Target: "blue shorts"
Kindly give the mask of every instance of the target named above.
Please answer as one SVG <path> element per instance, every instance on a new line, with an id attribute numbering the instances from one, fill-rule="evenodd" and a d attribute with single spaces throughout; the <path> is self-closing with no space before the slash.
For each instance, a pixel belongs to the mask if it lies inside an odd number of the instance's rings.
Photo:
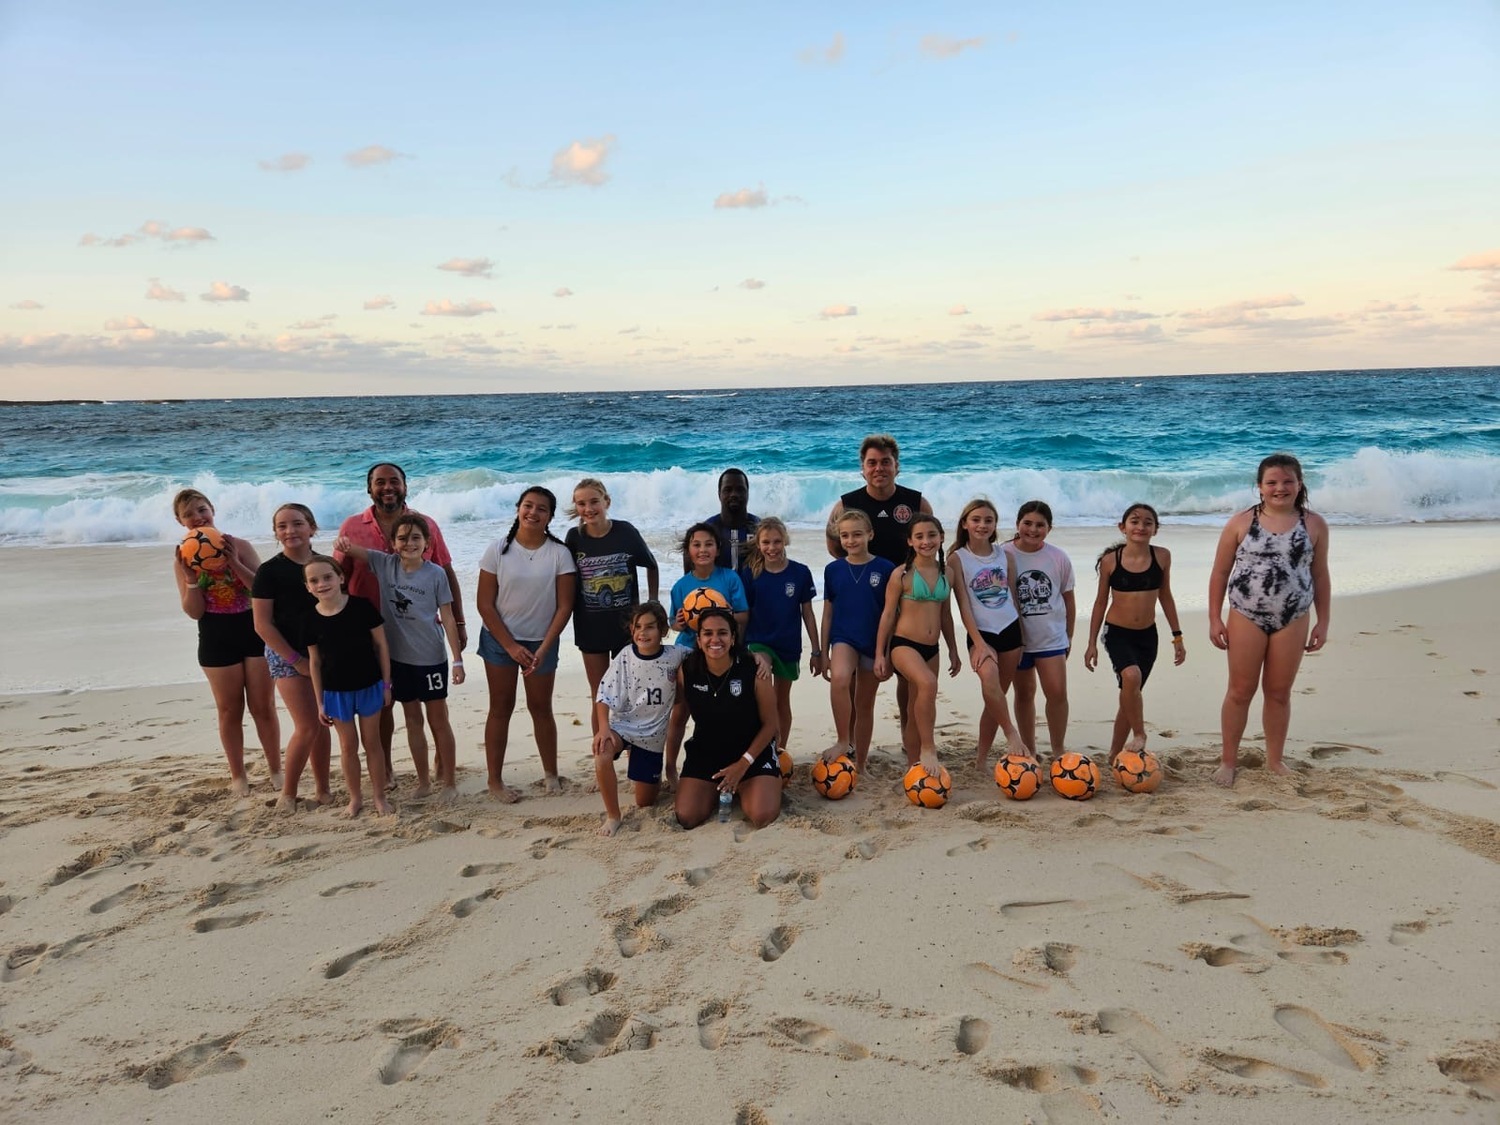
<path id="1" fill-rule="evenodd" d="M 518 668 L 519 666 L 486 628 L 481 630 L 477 651 L 479 655 L 486 663 L 499 668 Z M 560 644 L 555 640 L 547 650 L 540 652 L 540 660 L 535 670 L 537 674 L 550 675 L 556 672 L 559 664 Z M 541 640 L 531 641 L 516 638 L 516 642 L 535 652 L 539 651 Z"/>
<path id="2" fill-rule="evenodd" d="M 384 685 L 378 681 L 369 687 L 357 691 L 345 692 L 324 690 L 322 700 L 323 713 L 335 721 L 352 721 L 358 716 L 378 716 L 384 708 Z"/>
<path id="3" fill-rule="evenodd" d="M 294 678 L 299 675 L 293 664 L 289 663 L 275 650 L 268 646 L 264 646 L 264 652 L 270 675 L 273 680 Z M 306 658 L 306 653 L 299 653 L 299 658 Z"/>
<path id="4" fill-rule="evenodd" d="M 1028 670 L 1033 668 L 1037 660 L 1055 657 L 1066 657 L 1070 651 L 1070 647 L 1060 649 L 1033 652 L 1024 652 L 1018 664 L 1018 670 Z"/>
<path id="5" fill-rule="evenodd" d="M 660 784 L 664 768 L 664 754 L 660 752 L 653 752 L 636 745 L 625 742 L 620 753 L 629 753 L 627 775 L 630 781 L 654 785 Z M 620 757 L 616 754 L 615 761 Z"/>

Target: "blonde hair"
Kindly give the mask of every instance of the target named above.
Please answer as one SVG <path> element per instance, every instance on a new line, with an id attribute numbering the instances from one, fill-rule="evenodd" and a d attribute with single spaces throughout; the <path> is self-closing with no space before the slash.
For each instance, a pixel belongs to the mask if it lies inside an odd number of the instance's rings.
<path id="1" fill-rule="evenodd" d="M 861 523 L 866 531 L 873 536 L 874 530 L 873 523 L 867 513 L 859 509 L 846 509 L 835 522 L 835 529 L 846 522 L 853 521 Z"/>
<path id="2" fill-rule="evenodd" d="M 743 566 L 747 567 L 753 576 L 759 578 L 764 571 L 765 563 L 759 543 L 759 536 L 766 531 L 778 532 L 782 537 L 785 545 L 790 546 L 791 536 L 784 522 L 776 516 L 761 517 L 755 528 L 754 533 L 746 543 L 741 556 Z"/>
<path id="3" fill-rule="evenodd" d="M 960 513 L 955 530 L 955 536 L 951 550 L 956 550 L 967 547 L 969 542 L 969 535 L 966 525 L 968 515 L 981 508 L 990 510 L 996 519 L 997 530 L 993 531 L 988 542 L 993 544 L 997 541 L 999 517 L 997 508 L 991 501 L 983 497 L 977 497 L 966 504 Z"/>
<path id="4" fill-rule="evenodd" d="M 212 510 L 213 505 L 206 495 L 200 491 L 192 488 L 184 488 L 175 495 L 172 501 L 172 507 L 174 518 L 180 518 L 183 507 L 192 502 L 201 501 L 208 504 Z"/>
<path id="5" fill-rule="evenodd" d="M 582 478 L 574 487 L 572 491 L 575 495 L 578 490 L 589 489 L 597 491 L 604 499 L 606 506 L 611 504 L 612 500 L 608 491 L 603 482 L 596 478 Z M 564 514 L 567 518 L 574 519 L 579 518 L 576 503 L 570 503 Z"/>

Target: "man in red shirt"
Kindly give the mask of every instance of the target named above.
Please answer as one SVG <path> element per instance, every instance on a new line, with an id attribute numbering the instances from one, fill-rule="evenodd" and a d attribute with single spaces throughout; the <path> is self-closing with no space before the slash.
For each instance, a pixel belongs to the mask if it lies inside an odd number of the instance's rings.
<path id="1" fill-rule="evenodd" d="M 373 503 L 371 507 L 344 520 L 338 534 L 368 549 L 394 554 L 395 550 L 391 537 L 396 519 L 408 512 L 406 474 L 400 466 L 390 462 L 380 462 L 371 467 L 367 474 L 367 491 Z M 423 514 L 431 532 L 424 558 L 443 568 L 448 578 L 461 649 L 467 646 L 467 635 L 459 582 L 452 566 L 450 554 L 436 521 Z M 348 594 L 363 597 L 379 609 L 381 601 L 378 582 L 366 564 L 350 556 L 334 553 L 343 570 Z M 394 778 L 391 768 L 391 750 L 394 726 L 394 713 L 392 704 L 383 710 L 380 719 L 381 741 L 389 778 Z"/>

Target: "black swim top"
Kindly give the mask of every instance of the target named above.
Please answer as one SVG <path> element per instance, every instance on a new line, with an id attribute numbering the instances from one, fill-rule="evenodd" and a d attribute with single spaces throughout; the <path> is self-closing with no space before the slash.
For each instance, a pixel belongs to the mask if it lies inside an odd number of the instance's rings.
<path id="1" fill-rule="evenodd" d="M 1156 555 L 1154 546 L 1150 548 L 1151 560 L 1150 566 L 1144 571 L 1138 572 L 1125 569 L 1122 559 L 1123 545 L 1114 549 L 1115 564 L 1109 579 L 1109 587 L 1113 590 L 1121 592 L 1138 592 L 1159 590 L 1162 584 L 1163 572 Z"/>

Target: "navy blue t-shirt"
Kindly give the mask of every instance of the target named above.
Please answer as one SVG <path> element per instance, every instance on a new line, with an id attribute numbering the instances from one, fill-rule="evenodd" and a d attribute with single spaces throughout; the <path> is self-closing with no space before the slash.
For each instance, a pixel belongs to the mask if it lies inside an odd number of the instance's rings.
<path id="1" fill-rule="evenodd" d="M 757 579 L 747 566 L 740 571 L 740 578 L 746 589 L 750 610 L 745 643 L 766 645 L 783 660 L 795 663 L 801 656 L 802 606 L 816 598 L 816 591 L 809 567 L 788 559 L 785 568 L 777 574 L 765 569 Z"/>
<path id="2" fill-rule="evenodd" d="M 872 555 L 867 563 L 858 565 L 850 564 L 847 559 L 834 560 L 825 566 L 824 585 L 824 599 L 833 605 L 829 644 L 846 643 L 864 656 L 874 659 L 880 618 L 884 610 L 887 580 L 896 567 L 889 560 Z"/>

